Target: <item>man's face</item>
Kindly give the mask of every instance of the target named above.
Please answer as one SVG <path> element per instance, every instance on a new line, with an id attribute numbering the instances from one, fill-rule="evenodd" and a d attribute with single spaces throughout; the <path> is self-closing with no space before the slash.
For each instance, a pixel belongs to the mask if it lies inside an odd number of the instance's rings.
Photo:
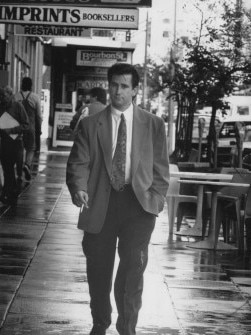
<path id="1" fill-rule="evenodd" d="M 114 75 L 109 85 L 109 89 L 110 97 L 112 104 L 115 108 L 121 111 L 123 111 L 127 109 L 131 103 L 133 98 L 137 93 L 138 87 L 133 88 L 132 83 L 132 75 L 130 74 L 127 74 L 123 75 Z"/>

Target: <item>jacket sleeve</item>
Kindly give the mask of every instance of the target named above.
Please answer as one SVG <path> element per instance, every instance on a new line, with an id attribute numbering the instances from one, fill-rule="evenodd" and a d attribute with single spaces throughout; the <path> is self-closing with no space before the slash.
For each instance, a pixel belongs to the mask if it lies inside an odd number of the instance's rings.
<path id="1" fill-rule="evenodd" d="M 16 102 L 14 106 L 13 114 L 11 113 L 19 123 L 19 126 L 7 129 L 8 133 L 11 134 L 20 134 L 29 129 L 29 120 L 26 112 L 22 104 L 23 103 Z"/>
<path id="2" fill-rule="evenodd" d="M 80 128 L 77 135 L 70 153 L 67 163 L 66 179 L 66 183 L 70 192 L 72 197 L 73 197 L 76 192 L 82 190 L 87 192 L 88 187 L 88 182 L 90 171 L 90 166 L 89 137 L 86 126 L 88 122 L 87 118 L 80 123 Z"/>
<path id="3" fill-rule="evenodd" d="M 37 113 L 36 115 L 37 125 L 41 126 L 43 118 L 42 119 L 42 115 L 41 106 L 40 99 L 41 98 L 37 97 L 36 102 L 36 113 Z"/>
<path id="4" fill-rule="evenodd" d="M 78 120 L 80 116 L 80 113 L 76 112 L 73 117 L 70 123 L 70 127 L 73 131 L 74 130 Z"/>
<path id="5" fill-rule="evenodd" d="M 154 154 L 153 169 L 153 182 L 151 188 L 151 190 L 165 197 L 169 184 L 169 158 L 167 144 L 167 137 L 166 137 L 164 121 L 161 119 L 159 119 L 159 125 L 157 131 L 154 142 L 153 150 Z"/>

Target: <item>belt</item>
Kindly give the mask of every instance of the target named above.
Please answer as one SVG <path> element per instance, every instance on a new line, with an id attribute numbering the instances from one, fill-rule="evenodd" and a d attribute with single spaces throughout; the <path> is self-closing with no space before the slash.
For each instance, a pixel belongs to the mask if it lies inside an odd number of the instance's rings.
<path id="1" fill-rule="evenodd" d="M 117 193 L 126 191 L 131 190 L 132 190 L 132 185 L 130 184 L 124 184 L 119 190 L 115 190 L 112 186 L 112 190 Z"/>

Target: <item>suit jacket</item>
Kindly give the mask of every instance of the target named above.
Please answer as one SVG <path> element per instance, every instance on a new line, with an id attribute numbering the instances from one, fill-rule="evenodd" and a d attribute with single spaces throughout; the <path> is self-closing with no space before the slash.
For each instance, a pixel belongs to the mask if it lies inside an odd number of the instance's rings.
<path id="1" fill-rule="evenodd" d="M 79 217 L 78 227 L 91 233 L 96 233 L 100 232 L 105 220 L 111 189 L 112 147 L 112 130 L 111 107 L 109 106 L 102 111 L 92 116 L 84 118 L 79 125 L 79 131 L 72 148 L 67 163 L 67 169 L 66 182 L 72 197 L 77 191 L 82 190 L 87 191 L 89 196 L 89 208 L 83 210 Z M 132 187 L 138 200 L 145 211 L 157 215 L 163 209 L 164 203 L 164 198 L 166 194 L 169 182 L 169 164 L 164 122 L 162 119 L 135 106 L 134 105 L 133 117 L 132 154 L 131 160 L 132 182 Z"/>

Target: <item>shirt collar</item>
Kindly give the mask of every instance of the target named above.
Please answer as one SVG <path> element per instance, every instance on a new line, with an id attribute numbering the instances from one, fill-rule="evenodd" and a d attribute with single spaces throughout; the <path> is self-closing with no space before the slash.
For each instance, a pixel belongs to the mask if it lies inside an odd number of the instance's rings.
<path id="1" fill-rule="evenodd" d="M 126 120 L 128 120 L 132 118 L 133 112 L 133 104 L 131 103 L 129 107 L 123 112 L 120 111 L 112 106 L 111 105 L 111 110 L 112 116 L 114 116 L 116 118 L 120 118 L 121 114 L 123 113 L 125 117 Z"/>

